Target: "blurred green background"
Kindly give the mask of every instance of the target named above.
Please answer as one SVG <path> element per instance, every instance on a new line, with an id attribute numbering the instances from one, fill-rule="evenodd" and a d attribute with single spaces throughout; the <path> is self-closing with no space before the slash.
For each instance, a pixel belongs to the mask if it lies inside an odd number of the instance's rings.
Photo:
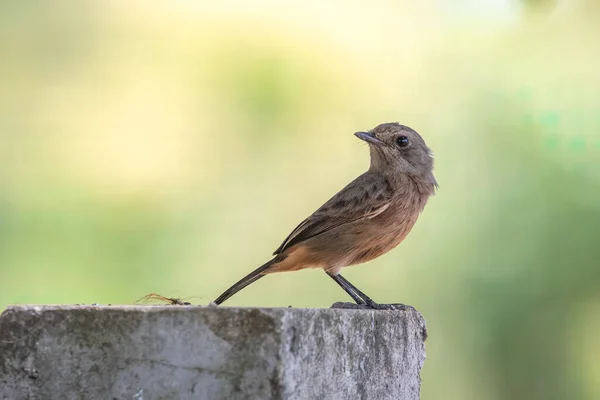
<path id="1" fill-rule="evenodd" d="M 0 12 L 0 309 L 15 303 L 132 303 L 151 291 L 205 305 L 243 275 L 264 262 L 296 224 L 368 167 L 368 148 L 351 134 L 384 122 L 399 121 L 419 131 L 436 154 L 436 176 L 441 186 L 407 240 L 394 251 L 364 266 L 349 269 L 343 274 L 378 302 L 407 302 L 421 311 L 428 321 L 427 359 L 423 372 L 422 399 L 600 399 L 600 49 L 600 5 L 595 1 L 340 1 L 180 1 L 1 2 Z M 348 297 L 320 271 L 313 270 L 268 276 L 231 299 L 227 305 L 324 307 Z"/>

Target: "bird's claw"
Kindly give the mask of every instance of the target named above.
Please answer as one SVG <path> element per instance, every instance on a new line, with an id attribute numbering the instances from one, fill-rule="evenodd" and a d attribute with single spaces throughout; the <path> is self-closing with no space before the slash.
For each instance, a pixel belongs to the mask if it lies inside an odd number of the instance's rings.
<path id="1" fill-rule="evenodd" d="M 373 310 L 398 310 L 402 311 L 411 310 L 415 310 L 412 306 L 399 303 L 391 304 L 380 304 L 373 302 L 368 303 L 370 304 L 359 304 L 347 302 L 336 302 L 329 308 L 344 309 L 350 309 Z"/>
<path id="2" fill-rule="evenodd" d="M 364 310 L 371 309 L 368 305 L 364 304 L 360 304 L 349 302 L 336 302 L 329 308 L 344 309 L 362 309 Z"/>
<path id="3" fill-rule="evenodd" d="M 382 304 L 374 303 L 368 306 L 371 308 L 377 310 L 399 310 L 403 311 L 410 310 L 414 310 L 414 307 L 407 305 L 399 303 L 389 304 Z"/>

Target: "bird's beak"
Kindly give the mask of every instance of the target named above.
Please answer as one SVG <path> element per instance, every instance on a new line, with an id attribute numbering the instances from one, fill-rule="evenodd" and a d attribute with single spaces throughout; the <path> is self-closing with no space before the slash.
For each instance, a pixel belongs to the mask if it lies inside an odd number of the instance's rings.
<path id="1" fill-rule="evenodd" d="M 367 143 L 377 145 L 382 145 L 383 143 L 380 139 L 376 138 L 372 133 L 368 132 L 356 132 L 354 135 L 360 139 L 367 142 Z"/>

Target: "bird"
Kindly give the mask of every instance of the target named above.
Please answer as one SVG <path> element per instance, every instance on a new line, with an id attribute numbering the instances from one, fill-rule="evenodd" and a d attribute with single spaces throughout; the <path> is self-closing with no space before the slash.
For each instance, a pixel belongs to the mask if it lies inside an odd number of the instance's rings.
<path id="1" fill-rule="evenodd" d="M 433 174 L 434 163 L 433 154 L 421 136 L 414 129 L 396 122 L 381 124 L 370 130 L 357 132 L 353 134 L 368 144 L 370 155 L 370 165 L 368 170 L 347 185 L 296 227 L 273 253 L 273 258 L 244 277 L 221 294 L 213 303 L 219 305 L 244 288 L 271 273 L 294 271 L 310 268 L 322 268 L 356 303 L 339 303 L 341 308 L 393 309 L 406 309 L 405 304 L 378 304 L 342 276 L 339 271 L 344 267 L 366 263 L 392 250 L 403 241 L 412 229 L 430 197 L 435 194 L 438 184 Z"/>

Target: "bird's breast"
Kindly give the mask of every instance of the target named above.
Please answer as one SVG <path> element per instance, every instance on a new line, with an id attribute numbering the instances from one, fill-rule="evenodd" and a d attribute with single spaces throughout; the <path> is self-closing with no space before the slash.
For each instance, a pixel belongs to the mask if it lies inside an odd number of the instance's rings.
<path id="1" fill-rule="evenodd" d="M 388 252 L 400 244 L 410 232 L 417 220 L 419 215 L 425 206 L 418 201 L 408 203 L 404 202 L 397 202 L 392 204 L 385 212 L 370 220 L 361 233 L 361 239 L 357 241 L 356 246 L 353 250 L 350 259 L 350 265 L 363 263 L 374 259 Z"/>

